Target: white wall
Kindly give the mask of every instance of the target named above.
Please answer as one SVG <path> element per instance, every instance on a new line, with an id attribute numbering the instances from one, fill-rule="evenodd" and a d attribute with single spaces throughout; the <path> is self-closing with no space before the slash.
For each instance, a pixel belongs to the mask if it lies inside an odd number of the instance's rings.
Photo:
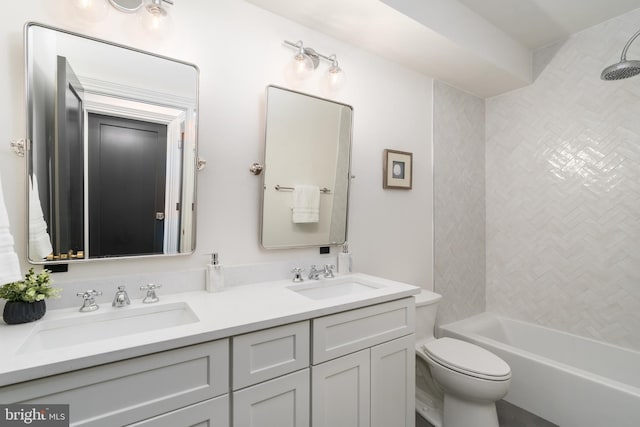
<path id="1" fill-rule="evenodd" d="M 172 9 L 173 33 L 164 40 L 154 40 L 140 34 L 136 18 L 111 10 L 106 22 L 90 25 L 79 20 L 63 1 L 24 0 L 4 9 L 0 18 L 0 92 L 3 96 L 0 112 L 0 139 L 5 148 L 0 149 L 0 168 L 11 225 L 24 270 L 28 268 L 25 258 L 26 223 L 25 166 L 8 148 L 8 141 L 26 136 L 22 29 L 25 22 L 36 21 L 102 38 L 197 64 L 200 68 L 200 154 L 209 161 L 207 169 L 198 176 L 198 240 L 196 253 L 190 256 L 155 259 L 108 261 L 70 266 L 70 272 L 57 274 L 54 278 L 58 284 L 92 278 L 202 268 L 209 259 L 205 254 L 218 250 L 224 264 L 273 262 L 317 254 L 317 250 L 266 251 L 260 248 L 258 240 L 258 220 L 261 181 L 248 172 L 249 164 L 263 159 L 264 115 L 264 89 L 269 84 L 286 85 L 284 70 L 294 51 L 282 45 L 283 40 L 301 40 L 323 53 L 336 53 L 347 74 L 346 86 L 335 100 L 354 106 L 353 172 L 356 176 L 351 193 L 349 237 L 357 270 L 432 288 L 432 188 L 431 155 L 432 80 L 419 74 L 238 0 L 200 0 L 178 1 Z M 382 154 L 384 147 L 414 152 L 414 187 L 412 191 L 382 190 Z M 322 96 L 319 88 L 320 72 L 298 90 Z"/>
<path id="2" fill-rule="evenodd" d="M 575 34 L 559 46 L 550 47 L 551 55 L 541 51 L 539 57 L 551 59 L 532 86 L 486 101 L 487 284 L 487 309 L 517 318 L 640 350 L 640 120 L 640 77 L 610 83 L 600 80 L 600 72 L 605 66 L 617 62 L 624 44 L 637 29 L 640 9 Z M 633 44 L 627 55 L 631 59 L 640 58 L 640 44 Z"/>

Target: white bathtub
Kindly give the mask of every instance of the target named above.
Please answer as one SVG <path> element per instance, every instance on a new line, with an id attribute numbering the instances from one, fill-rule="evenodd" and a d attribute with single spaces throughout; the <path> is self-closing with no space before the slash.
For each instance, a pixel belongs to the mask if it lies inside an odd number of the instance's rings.
<path id="1" fill-rule="evenodd" d="M 562 427 L 640 427 L 640 352 L 634 351 L 544 327 L 494 315 L 490 313 L 484 313 L 473 317 L 445 325 L 440 328 L 441 335 L 462 339 L 480 345 L 504 359 L 512 368 L 512 383 L 505 400 Z"/>

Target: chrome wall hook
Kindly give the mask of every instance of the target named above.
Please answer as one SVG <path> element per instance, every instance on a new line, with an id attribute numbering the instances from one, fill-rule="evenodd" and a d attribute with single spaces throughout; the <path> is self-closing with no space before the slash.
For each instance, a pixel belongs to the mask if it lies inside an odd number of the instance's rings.
<path id="1" fill-rule="evenodd" d="M 205 169 L 206 168 L 207 160 L 200 157 L 198 157 L 196 161 L 196 167 L 197 171 L 201 171 Z"/>
<path id="2" fill-rule="evenodd" d="M 256 162 L 257 163 L 252 163 L 252 164 L 249 169 L 250 173 L 251 173 L 256 176 L 261 174 L 264 168 L 264 166 Z"/>
<path id="3" fill-rule="evenodd" d="M 10 143 L 10 147 L 13 152 L 20 157 L 24 157 L 25 155 L 27 145 L 27 141 L 26 139 L 22 139 L 20 140 L 12 140 Z"/>

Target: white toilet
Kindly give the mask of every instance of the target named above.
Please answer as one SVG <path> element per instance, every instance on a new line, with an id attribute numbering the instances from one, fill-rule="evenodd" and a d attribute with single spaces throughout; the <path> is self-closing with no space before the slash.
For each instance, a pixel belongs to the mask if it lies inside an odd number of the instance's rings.
<path id="1" fill-rule="evenodd" d="M 416 375 L 416 410 L 437 427 L 498 427 L 495 402 L 505 396 L 509 388 L 511 373 L 509 365 L 496 355 L 476 345 L 448 337 L 437 339 L 433 336 L 437 309 L 441 296 L 432 292 L 423 290 L 416 298 Z"/>

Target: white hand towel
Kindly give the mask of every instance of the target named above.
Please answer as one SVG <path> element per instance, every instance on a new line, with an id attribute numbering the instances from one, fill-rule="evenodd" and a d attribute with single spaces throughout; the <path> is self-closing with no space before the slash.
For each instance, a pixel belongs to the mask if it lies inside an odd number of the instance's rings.
<path id="1" fill-rule="evenodd" d="M 43 217 L 43 213 L 40 200 L 37 179 L 34 174 L 33 179 L 30 176 L 29 207 L 29 258 L 33 260 L 41 260 L 45 258 L 53 251 L 50 238 L 47 232 L 47 225 Z"/>
<path id="2" fill-rule="evenodd" d="M 14 240 L 10 232 L 8 215 L 5 204 L 3 195 L 1 179 L 0 180 L 0 286 L 9 283 L 22 280 L 18 256 L 14 251 Z"/>
<path id="3" fill-rule="evenodd" d="M 318 186 L 304 185 L 299 185 L 294 187 L 293 194 L 293 198 L 292 221 L 295 223 L 315 223 L 319 222 L 320 191 Z"/>

